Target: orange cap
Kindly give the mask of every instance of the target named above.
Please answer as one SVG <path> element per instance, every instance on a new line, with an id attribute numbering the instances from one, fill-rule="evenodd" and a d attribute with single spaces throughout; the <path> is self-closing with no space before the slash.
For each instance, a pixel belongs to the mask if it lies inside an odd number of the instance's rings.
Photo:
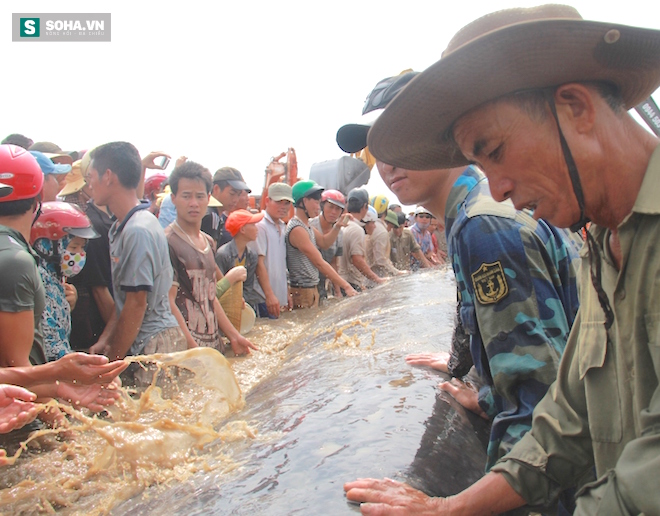
<path id="1" fill-rule="evenodd" d="M 234 237 L 238 233 L 241 228 L 247 224 L 251 224 L 259 222 L 263 218 L 264 214 L 263 212 L 254 214 L 246 210 L 240 209 L 229 214 L 229 215 L 225 223 L 225 227 L 230 234 Z"/>

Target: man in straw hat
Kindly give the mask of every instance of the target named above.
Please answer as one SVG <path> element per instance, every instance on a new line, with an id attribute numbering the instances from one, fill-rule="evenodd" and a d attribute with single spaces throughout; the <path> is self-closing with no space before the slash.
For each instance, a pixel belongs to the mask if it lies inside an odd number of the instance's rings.
<path id="1" fill-rule="evenodd" d="M 560 230 L 542 221 L 534 221 L 529 211 L 517 211 L 510 202 L 502 204 L 492 199 L 485 176 L 474 166 L 463 166 L 425 171 L 408 170 L 391 166 L 377 160 L 377 167 L 385 184 L 406 204 L 419 204 L 416 211 L 417 225 L 428 225 L 432 212 L 440 215 L 446 228 L 458 290 L 457 320 L 450 353 L 420 353 L 405 358 L 412 365 L 430 366 L 454 377 L 451 382 L 442 382 L 439 386 L 467 409 L 493 421 L 488 445 L 486 472 L 514 446 L 531 427 L 533 410 L 556 378 L 559 361 L 578 309 L 576 277 L 580 239 L 566 230 Z M 485 384 L 478 391 L 460 380 L 473 364 Z M 365 145 L 366 131 L 363 141 L 345 139 L 341 142 L 349 146 Z M 572 506 L 572 495 L 563 494 L 563 507 Z"/>
<path id="2" fill-rule="evenodd" d="M 429 498 L 405 485 L 388 480 L 362 480 L 345 485 L 349 499 L 377 503 L 363 505 L 364 514 L 451 513 L 498 513 L 523 505 L 548 506 L 564 486 L 579 486 L 576 514 L 659 514 L 660 495 L 657 489 L 660 445 L 660 369 L 659 298 L 656 289 L 660 260 L 654 248 L 660 236 L 660 204 L 656 194 L 660 177 L 660 141 L 638 125 L 626 111 L 648 97 L 660 84 L 660 31 L 583 20 L 572 7 L 551 5 L 528 9 L 505 10 L 477 20 L 458 32 L 440 60 L 420 75 L 388 106 L 367 137 L 374 156 L 398 167 L 418 169 L 446 168 L 474 161 L 487 174 L 494 199 L 510 199 L 517 208 L 533 208 L 535 218 L 544 218 L 556 225 L 577 229 L 592 220 L 579 276 L 581 307 L 560 365 L 558 378 L 535 410 L 532 430 L 479 482 L 461 494 L 447 499 Z M 597 482 L 584 482 L 595 469 Z"/>

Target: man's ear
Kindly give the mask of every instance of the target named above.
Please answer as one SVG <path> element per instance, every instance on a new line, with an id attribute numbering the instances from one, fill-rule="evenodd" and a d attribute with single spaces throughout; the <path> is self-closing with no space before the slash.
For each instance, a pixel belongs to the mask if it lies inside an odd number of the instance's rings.
<path id="1" fill-rule="evenodd" d="M 110 186 L 114 184 L 118 179 L 115 173 L 113 173 L 110 169 L 106 169 L 105 173 L 101 175 L 99 173 L 99 182 L 100 182 L 106 186 Z"/>
<path id="2" fill-rule="evenodd" d="M 591 131 L 594 125 L 596 116 L 595 99 L 596 92 L 591 88 L 580 83 L 568 83 L 558 87 L 554 94 L 554 99 L 557 110 L 557 114 L 562 126 L 562 130 L 568 129 L 565 124 L 570 125 L 577 132 L 583 134 Z"/>

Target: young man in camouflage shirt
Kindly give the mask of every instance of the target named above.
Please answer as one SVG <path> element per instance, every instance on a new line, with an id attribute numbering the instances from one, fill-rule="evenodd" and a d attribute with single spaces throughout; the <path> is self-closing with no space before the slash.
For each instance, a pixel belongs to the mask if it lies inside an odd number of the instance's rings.
<path id="1" fill-rule="evenodd" d="M 487 180 L 479 170 L 472 166 L 428 171 L 405 170 L 377 161 L 377 167 L 385 183 L 402 203 L 420 205 L 440 217 L 444 217 L 449 254 L 457 282 L 459 303 L 459 324 L 469 336 L 470 355 L 477 371 L 486 384 L 477 393 L 457 378 L 439 385 L 466 408 L 493 421 L 488 450 L 487 471 L 514 446 L 531 427 L 532 412 L 557 376 L 557 368 L 578 308 L 576 281 L 579 239 L 540 220 L 534 220 L 529 212 L 517 211 L 511 203 L 496 203 L 491 196 Z M 451 364 L 448 353 L 431 353 L 407 357 L 408 364 L 429 366 L 459 376 L 467 371 L 461 364 Z"/>

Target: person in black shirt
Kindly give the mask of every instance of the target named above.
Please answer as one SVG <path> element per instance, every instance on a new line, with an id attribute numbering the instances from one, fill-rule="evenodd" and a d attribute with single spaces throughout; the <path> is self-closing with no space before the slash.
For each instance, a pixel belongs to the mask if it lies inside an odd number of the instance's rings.
<path id="1" fill-rule="evenodd" d="M 232 240 L 232 236 L 225 228 L 225 222 L 228 214 L 236 209 L 236 206 L 242 191 L 250 191 L 241 174 L 237 169 L 230 167 L 223 167 L 216 171 L 213 177 L 213 186 L 211 198 L 219 202 L 221 207 L 209 205 L 206 216 L 202 220 L 201 230 L 211 236 L 214 240 L 216 244 L 216 249 Z"/>

